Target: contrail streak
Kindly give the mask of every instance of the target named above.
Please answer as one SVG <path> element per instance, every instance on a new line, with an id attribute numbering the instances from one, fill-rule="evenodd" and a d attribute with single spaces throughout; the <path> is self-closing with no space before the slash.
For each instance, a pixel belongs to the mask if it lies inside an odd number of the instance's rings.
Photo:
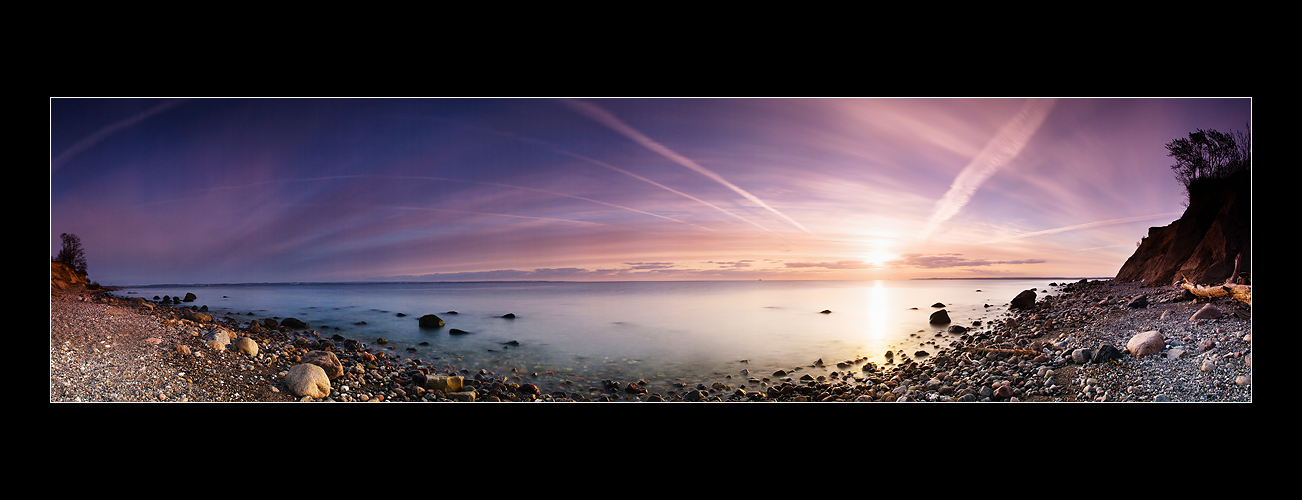
<path id="1" fill-rule="evenodd" d="M 51 160 L 51 173 L 57 170 L 71 158 L 91 147 L 106 138 L 120 131 L 130 127 L 154 115 L 164 111 L 180 103 L 182 101 L 167 101 L 134 116 L 108 125 L 82 139 Z"/>
<path id="2" fill-rule="evenodd" d="M 931 218 L 923 233 L 924 240 L 942 223 L 957 214 L 969 201 L 980 185 L 1018 155 L 1041 125 L 1055 104 L 1054 100 L 1031 99 L 1026 102 L 1016 116 L 1000 128 L 997 133 L 960 173 L 949 190 L 936 204 Z"/>
<path id="3" fill-rule="evenodd" d="M 618 132 L 637 143 L 653 151 L 730 189 L 759 206 L 787 221 L 802 231 L 810 233 L 803 225 L 770 206 L 754 195 L 728 181 L 716 173 L 677 153 L 653 140 L 625 123 L 617 117 L 605 110 L 588 102 L 571 100 L 566 102 L 581 113 L 598 122 Z"/>
<path id="4" fill-rule="evenodd" d="M 1077 230 L 1103 226 L 1127 223 L 1183 215 L 1179 212 L 1173 212 L 1171 213 L 1166 213 L 1098 221 L 1056 228 L 1019 234 L 991 240 L 982 243 L 986 244 L 1000 242 L 1011 240 Z"/>
<path id="5" fill-rule="evenodd" d="M 596 159 L 566 150 L 554 144 L 542 140 L 521 136 L 511 133 L 477 127 L 471 127 L 478 131 L 506 137 L 518 141 L 533 144 L 547 149 L 555 153 L 573 157 L 617 172 L 707 206 L 725 214 L 755 226 L 765 231 L 771 230 L 753 221 L 706 201 L 627 170 Z"/>

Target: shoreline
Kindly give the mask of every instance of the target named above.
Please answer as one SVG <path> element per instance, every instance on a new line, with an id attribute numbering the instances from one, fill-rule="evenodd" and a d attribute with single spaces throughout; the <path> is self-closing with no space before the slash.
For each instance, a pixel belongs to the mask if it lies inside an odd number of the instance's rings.
<path id="1" fill-rule="evenodd" d="M 98 291 L 51 291 L 51 401 L 239 401 L 243 402 L 346 401 L 1021 401 L 1042 402 L 1109 401 L 1251 401 L 1251 320 L 1235 317 L 1236 304 L 1222 300 L 1210 303 L 1229 313 L 1221 319 L 1189 321 L 1189 317 L 1208 302 L 1188 300 L 1172 287 L 1145 287 L 1141 284 L 1083 280 L 1067 284 L 1025 310 L 1016 310 L 971 331 L 936 353 L 882 365 L 831 359 L 817 377 L 799 370 L 789 373 L 751 374 L 748 380 L 730 376 L 694 386 L 681 385 L 663 393 L 652 393 L 638 380 L 564 381 L 550 393 L 538 387 L 552 373 L 493 373 L 481 368 L 423 364 L 343 338 L 310 330 L 241 328 L 228 318 L 201 318 L 181 306 L 161 305 L 141 298 L 123 299 Z M 288 371 L 312 351 L 330 351 L 340 362 L 328 396 L 315 398 L 295 394 L 287 382 Z M 1125 354 L 1127 340 L 1147 329 L 1161 331 L 1167 342 L 1162 352 L 1137 359 Z M 250 339 L 259 347 L 256 354 L 241 353 L 226 345 L 217 350 L 207 339 L 215 330 Z M 1113 345 L 1123 356 L 1100 363 L 1079 363 L 1083 351 L 1093 352 L 1100 344 Z M 441 384 L 458 376 L 463 388 L 455 391 Z M 1133 307 L 1135 297 L 1146 297 L 1144 307 Z"/>

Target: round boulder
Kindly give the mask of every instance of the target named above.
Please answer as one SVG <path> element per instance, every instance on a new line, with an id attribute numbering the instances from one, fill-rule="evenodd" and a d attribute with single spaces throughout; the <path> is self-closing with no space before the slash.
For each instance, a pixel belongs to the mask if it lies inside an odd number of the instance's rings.
<path id="1" fill-rule="evenodd" d="M 308 326 L 308 324 L 302 321 L 291 317 L 281 320 L 280 325 L 292 329 L 306 329 Z"/>
<path id="2" fill-rule="evenodd" d="M 1140 333 L 1131 338 L 1126 345 L 1132 356 L 1136 358 L 1159 353 L 1165 348 L 1165 340 L 1163 336 L 1160 332 L 1154 330 Z"/>
<path id="3" fill-rule="evenodd" d="M 1031 307 L 1034 303 L 1036 299 L 1036 293 L 1031 290 L 1024 290 L 1017 295 L 1011 302 L 1011 307 L 1019 309 L 1026 309 Z"/>
<path id="4" fill-rule="evenodd" d="M 331 389 L 330 380 L 326 373 L 320 366 L 310 363 L 303 363 L 290 368 L 286 376 L 286 383 L 291 392 L 298 396 L 305 396 L 320 399 L 329 396 Z"/>
<path id="5" fill-rule="evenodd" d="M 419 317 L 418 323 L 420 328 L 439 328 L 445 326 L 445 322 L 440 318 L 432 313 Z"/>
<path id="6" fill-rule="evenodd" d="M 333 352 L 327 351 L 314 350 L 302 355 L 302 362 L 305 364 L 312 364 L 320 367 L 330 380 L 342 376 L 344 372 L 342 364 Z"/>
<path id="7" fill-rule="evenodd" d="M 252 356 L 257 356 L 259 349 L 257 342 L 248 337 L 237 337 L 231 341 L 230 346 L 237 352 L 243 353 Z"/>

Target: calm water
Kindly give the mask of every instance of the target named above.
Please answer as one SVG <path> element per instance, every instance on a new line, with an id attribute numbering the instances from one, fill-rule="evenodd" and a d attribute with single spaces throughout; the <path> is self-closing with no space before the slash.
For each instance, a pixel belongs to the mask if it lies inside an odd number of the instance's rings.
<path id="1" fill-rule="evenodd" d="M 987 322 L 1001 316 L 1010 300 L 1021 290 L 1036 288 L 1039 297 L 1045 296 L 1053 279 L 1025 280 L 803 281 L 710 282 L 521 282 L 314 284 L 124 287 L 117 295 L 132 297 L 197 294 L 195 305 L 206 305 L 215 316 L 228 312 L 241 321 L 271 317 L 296 317 L 327 336 L 337 333 L 379 348 L 376 339 L 385 338 L 395 357 L 416 357 L 435 364 L 508 373 L 513 368 L 523 372 L 551 372 L 576 381 L 647 379 L 654 383 L 714 379 L 746 369 L 755 374 L 767 374 L 778 368 L 812 370 L 808 366 L 821 357 L 832 370 L 838 361 L 866 357 L 882 366 L 886 351 L 935 351 L 955 337 L 928 323 L 935 302 L 942 302 L 954 324 L 969 326 L 976 320 Z M 435 313 L 448 324 L 439 330 L 419 329 L 417 317 Z M 450 336 L 452 327 L 472 333 Z M 510 312 L 516 319 L 500 318 Z"/>

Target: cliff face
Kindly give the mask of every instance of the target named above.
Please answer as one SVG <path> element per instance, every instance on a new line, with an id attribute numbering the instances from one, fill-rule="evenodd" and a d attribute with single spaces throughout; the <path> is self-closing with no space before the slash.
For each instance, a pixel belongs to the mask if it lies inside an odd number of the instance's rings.
<path id="1" fill-rule="evenodd" d="M 1241 171 L 1224 180 L 1199 183 L 1190 186 L 1190 204 L 1180 219 L 1165 227 L 1153 227 L 1135 252 L 1115 275 L 1116 281 L 1141 281 L 1161 285 L 1171 284 L 1181 278 L 1200 284 L 1223 283 L 1233 272 L 1236 256 L 1242 254 L 1239 270 L 1240 274 L 1251 271 L 1251 179 L 1249 171 Z"/>
<path id="2" fill-rule="evenodd" d="M 89 283 L 84 275 L 78 273 L 68 266 L 62 263 L 52 261 L 51 276 L 51 286 L 52 290 L 68 290 L 88 287 Z"/>

